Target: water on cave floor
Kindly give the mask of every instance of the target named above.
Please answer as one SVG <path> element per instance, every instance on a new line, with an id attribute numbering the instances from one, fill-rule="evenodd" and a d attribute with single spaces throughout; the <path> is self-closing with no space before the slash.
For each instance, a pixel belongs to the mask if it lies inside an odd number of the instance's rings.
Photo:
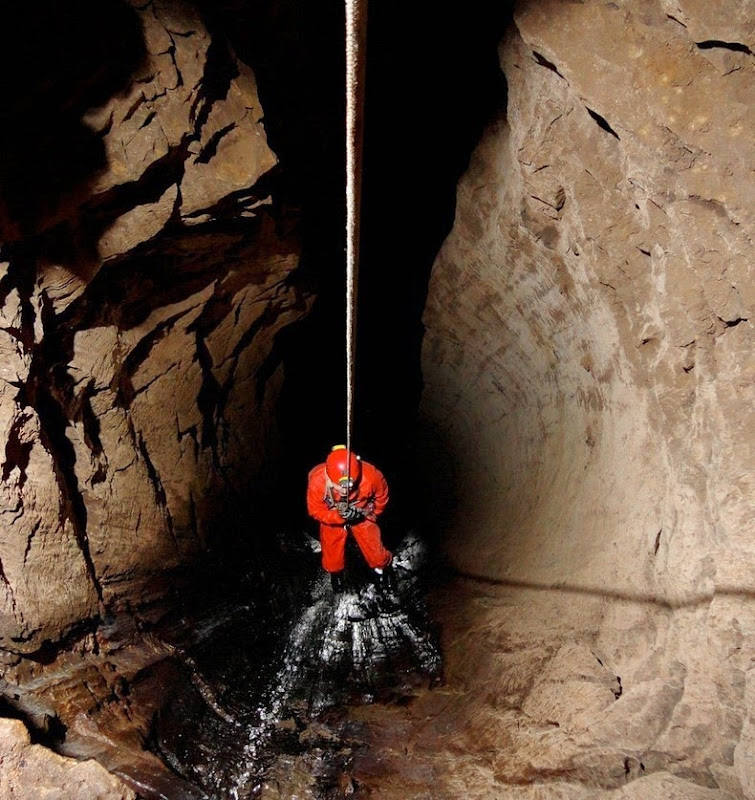
<path id="1" fill-rule="evenodd" d="M 328 577 L 318 567 L 312 553 L 310 575 L 295 589 L 285 587 L 273 622 L 261 630 L 259 616 L 251 606 L 225 604 L 198 623 L 195 634 L 196 645 L 184 654 L 191 672 L 193 688 L 177 693 L 160 713 L 155 726 L 155 748 L 172 769 L 199 787 L 212 800 L 291 797 L 326 798 L 346 797 L 353 791 L 348 773 L 350 760 L 363 744 L 359 730 L 345 721 L 344 706 L 381 700 L 397 701 L 440 675 L 440 653 L 423 609 L 421 579 L 424 552 L 421 541 L 410 533 L 396 550 L 390 586 L 380 586 L 354 550 L 346 576 L 346 592 L 333 594 Z"/>

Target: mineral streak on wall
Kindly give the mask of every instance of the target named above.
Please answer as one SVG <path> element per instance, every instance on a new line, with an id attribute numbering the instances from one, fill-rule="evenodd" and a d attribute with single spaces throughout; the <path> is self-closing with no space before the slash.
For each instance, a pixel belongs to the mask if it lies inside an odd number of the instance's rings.
<path id="1" fill-rule="evenodd" d="M 0 649 L 27 654 L 102 613 L 153 599 L 163 591 L 158 577 L 189 562 L 207 546 L 213 518 L 220 528 L 222 510 L 243 499 L 265 458 L 281 370 L 271 351 L 276 332 L 306 311 L 307 300 L 286 281 L 298 264 L 297 244 L 280 235 L 272 212 L 271 187 L 277 161 L 266 140 L 254 75 L 221 38 L 212 38 L 193 6 L 178 2 L 33 3 L 25 10 L 3 10 L 4 28 L 15 32 L 19 48 L 38 44 L 29 72 L 10 71 L 14 56 L 4 55 L 3 169 L 0 175 L 0 462 Z"/>
<path id="2" fill-rule="evenodd" d="M 578 744 L 552 770 L 576 768 L 581 733 L 588 727 L 625 752 L 646 754 L 647 767 L 685 769 L 696 781 L 755 798 L 755 694 L 751 660 L 755 647 L 755 536 L 752 499 L 755 492 L 755 280 L 753 256 L 755 193 L 755 6 L 752 2 L 688 0 L 521 0 L 499 54 L 509 87 L 508 108 L 488 128 L 459 187 L 456 223 L 435 264 L 425 318 L 423 417 L 429 450 L 440 460 L 452 497 L 445 553 L 462 573 L 557 598 L 563 613 L 549 621 L 563 636 L 578 618 L 579 644 L 589 644 L 623 684 L 623 696 L 569 697 L 568 682 L 558 707 L 529 707 L 532 716 L 562 725 L 557 735 Z M 479 684 L 516 679 L 516 665 L 503 666 L 493 653 Z M 521 661 L 522 674 L 539 666 Z"/>

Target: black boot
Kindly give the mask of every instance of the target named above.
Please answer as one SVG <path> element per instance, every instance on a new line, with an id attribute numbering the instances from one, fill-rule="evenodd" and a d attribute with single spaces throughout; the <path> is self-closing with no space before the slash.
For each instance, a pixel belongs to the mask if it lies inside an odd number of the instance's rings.
<path id="1" fill-rule="evenodd" d="M 397 588 L 393 570 L 390 564 L 388 566 L 381 568 L 377 568 L 373 571 L 377 574 L 377 584 L 383 592 L 395 592 Z"/>
<path id="2" fill-rule="evenodd" d="M 334 593 L 342 593 L 344 590 L 344 579 L 343 572 L 330 572 L 331 586 Z"/>

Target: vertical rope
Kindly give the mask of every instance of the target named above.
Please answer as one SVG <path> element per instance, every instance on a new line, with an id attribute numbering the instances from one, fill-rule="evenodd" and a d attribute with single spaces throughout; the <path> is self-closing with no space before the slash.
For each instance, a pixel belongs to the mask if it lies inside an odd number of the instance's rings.
<path id="1" fill-rule="evenodd" d="M 357 296 L 359 261 L 362 156 L 367 0 L 346 0 L 346 230 L 346 381 L 347 385 L 346 402 L 346 444 L 348 453 L 352 453 L 353 416 L 355 379 L 357 306 Z"/>

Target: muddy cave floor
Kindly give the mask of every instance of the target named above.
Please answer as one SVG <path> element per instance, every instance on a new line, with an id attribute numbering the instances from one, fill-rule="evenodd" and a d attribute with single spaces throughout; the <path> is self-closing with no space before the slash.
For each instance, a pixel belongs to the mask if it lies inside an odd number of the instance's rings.
<path id="1" fill-rule="evenodd" d="M 712 789 L 703 774 L 684 774 L 662 754 L 629 751 L 580 726 L 577 715 L 604 708 L 622 695 L 621 679 L 605 667 L 590 646 L 595 616 L 584 609 L 572 612 L 559 593 L 528 591 L 444 574 L 440 584 L 419 537 L 409 532 L 395 549 L 394 585 L 380 588 L 355 551 L 350 553 L 346 592 L 334 596 L 311 539 L 301 535 L 281 539 L 289 573 L 262 575 L 248 576 L 174 614 L 115 618 L 73 650 L 45 664 L 22 662 L 5 670 L 3 691 L 59 752 L 78 757 L 94 757 L 128 782 L 141 798 L 172 800 L 333 800 L 350 797 L 389 800 L 435 800 L 533 798 L 548 800 L 644 799 L 723 800 L 731 795 Z M 264 609 L 254 598 L 269 597 Z"/>

